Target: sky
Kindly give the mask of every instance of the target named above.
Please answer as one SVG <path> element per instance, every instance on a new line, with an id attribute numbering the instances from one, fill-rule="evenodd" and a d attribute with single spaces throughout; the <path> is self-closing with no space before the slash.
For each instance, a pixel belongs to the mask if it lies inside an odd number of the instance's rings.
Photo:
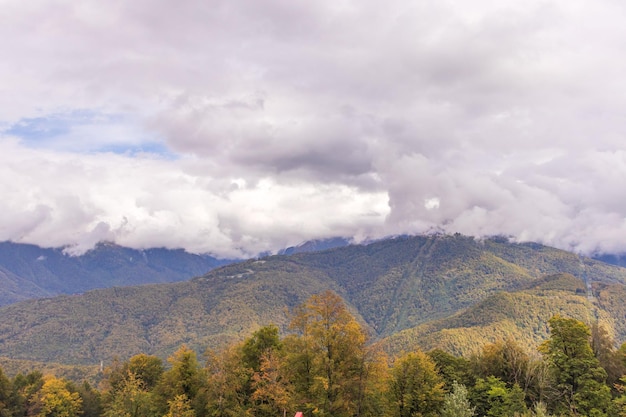
<path id="1" fill-rule="evenodd" d="M 357 242 L 401 234 L 458 233 L 479 237 L 505 235 L 516 241 L 535 241 L 584 254 L 626 252 L 626 3 L 620 0 L 317 0 L 109 0 L 0 0 L 0 239 L 66 249 L 78 255 L 104 240 L 135 248 L 168 247 L 225 257 L 247 257 L 274 251 L 309 240 L 341 236 Z"/>

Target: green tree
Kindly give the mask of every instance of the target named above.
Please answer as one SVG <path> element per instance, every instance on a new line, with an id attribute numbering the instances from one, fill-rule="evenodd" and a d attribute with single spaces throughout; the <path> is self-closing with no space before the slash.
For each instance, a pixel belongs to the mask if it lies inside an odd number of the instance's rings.
<path id="1" fill-rule="evenodd" d="M 542 344 L 539 348 L 549 363 L 555 383 L 557 396 L 554 406 L 558 412 L 568 412 L 574 415 L 593 416 L 604 416 L 609 410 L 611 402 L 610 388 L 605 384 L 606 374 L 593 352 L 590 342 L 590 330 L 585 324 L 577 320 L 556 315 L 549 320 L 550 330 L 550 338 Z"/>
<path id="2" fill-rule="evenodd" d="M 144 384 L 142 380 L 136 377 L 133 373 L 129 371 L 127 377 L 122 380 L 115 388 L 107 392 L 104 408 L 104 417 L 148 417 L 154 415 L 153 397 L 151 393 L 145 390 Z"/>
<path id="3" fill-rule="evenodd" d="M 524 393 L 518 385 L 514 385 L 512 388 L 508 388 L 505 382 L 498 378 L 493 376 L 489 376 L 485 379 L 479 378 L 471 391 L 471 401 L 476 407 L 476 414 L 480 416 L 491 416 L 495 417 L 504 416 L 511 416 L 516 413 L 521 414 L 527 410 L 524 400 Z"/>
<path id="4" fill-rule="evenodd" d="M 13 399 L 12 414 L 16 416 L 22 416 L 28 414 L 30 405 L 29 403 L 31 399 L 35 398 L 35 394 L 40 390 L 44 383 L 43 374 L 39 371 L 33 371 L 25 375 L 21 374 L 16 375 L 13 381 Z"/>
<path id="5" fill-rule="evenodd" d="M 528 377 L 530 358 L 526 352 L 517 342 L 512 339 L 507 340 L 485 345 L 480 356 L 474 358 L 476 372 L 480 377 L 485 378 L 489 376 L 494 376 L 499 378 L 511 387 L 516 384 L 525 389 L 529 383 Z"/>
<path id="6" fill-rule="evenodd" d="M 125 365 L 124 370 L 128 371 L 134 374 L 137 378 L 141 380 L 145 389 L 149 391 L 153 389 L 159 383 L 164 371 L 163 361 L 159 357 L 142 353 L 130 358 L 127 364 Z"/>
<path id="7" fill-rule="evenodd" d="M 83 383 L 75 387 L 73 384 L 68 384 L 68 389 L 72 392 L 78 393 L 82 402 L 82 417 L 99 417 L 102 415 L 103 411 L 102 397 L 100 392 L 92 387 L 88 382 L 84 381 Z"/>
<path id="8" fill-rule="evenodd" d="M 614 400 L 614 405 L 615 403 L 616 410 L 620 417 L 626 417 L 626 375 L 620 379 L 620 383 L 616 383 L 616 388 L 619 394 Z"/>
<path id="9" fill-rule="evenodd" d="M 11 381 L 5 375 L 1 368 L 0 371 L 0 416 L 8 416 L 12 414 L 13 402 L 13 387 Z"/>
<path id="10" fill-rule="evenodd" d="M 389 398 L 391 402 L 391 415 L 395 417 L 430 416 L 436 416 L 443 403 L 445 393 L 443 389 L 444 383 L 442 378 L 436 371 L 435 364 L 432 359 L 421 351 L 409 353 L 396 360 L 391 371 Z"/>
<path id="11" fill-rule="evenodd" d="M 473 385 L 475 381 L 475 375 L 472 369 L 472 365 L 471 361 L 465 358 L 455 356 L 440 349 L 435 349 L 428 352 L 428 356 L 435 362 L 438 372 L 442 377 L 448 390 L 452 387 L 455 382 L 466 386 Z"/>
<path id="12" fill-rule="evenodd" d="M 452 391 L 445 395 L 443 405 L 441 412 L 441 417 L 473 417 L 475 414 L 475 407 L 472 407 L 469 401 L 467 388 L 463 385 L 458 383 L 456 381 L 452 383 Z"/>
<path id="13" fill-rule="evenodd" d="M 128 379 L 131 375 L 140 384 L 143 391 L 152 391 L 158 384 L 164 372 L 163 361 L 158 357 L 141 353 L 132 357 L 126 362 L 122 362 L 115 358 L 113 362 L 105 371 L 105 387 L 108 392 L 115 393 L 123 387 L 127 385 Z"/>
<path id="14" fill-rule="evenodd" d="M 171 357 L 168 358 L 171 368 L 163 373 L 154 391 L 157 397 L 157 404 L 164 414 L 167 410 L 167 404 L 177 396 L 184 395 L 190 402 L 197 415 L 202 415 L 205 407 L 205 395 L 206 376 L 204 371 L 200 366 L 198 362 L 196 353 L 183 344 Z"/>
<path id="15" fill-rule="evenodd" d="M 261 365 L 261 357 L 270 350 L 276 351 L 281 349 L 281 342 L 279 336 L 279 330 L 277 326 L 273 325 L 268 326 L 265 326 L 254 332 L 251 337 L 245 340 L 241 348 L 243 365 L 249 368 L 254 372 L 259 372 Z"/>

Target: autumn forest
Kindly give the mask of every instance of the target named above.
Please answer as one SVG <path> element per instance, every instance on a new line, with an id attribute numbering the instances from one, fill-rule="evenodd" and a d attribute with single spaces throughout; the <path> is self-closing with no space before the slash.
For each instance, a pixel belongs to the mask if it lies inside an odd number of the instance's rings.
<path id="1" fill-rule="evenodd" d="M 481 351 L 468 357 L 458 357 L 439 349 L 426 352 L 415 350 L 390 357 L 375 343 L 371 343 L 366 332 L 335 293 L 327 291 L 313 296 L 292 311 L 288 334 L 281 335 L 277 326 L 269 324 L 259 329 L 243 341 L 219 350 L 207 350 L 202 356 L 183 345 L 165 362 L 156 356 L 140 353 L 125 360 L 119 359 L 104 369 L 97 384 L 72 382 L 36 371 L 11 377 L 0 375 L 0 416 L 166 417 L 291 416 L 299 410 L 306 416 L 387 416 L 391 417 L 428 416 L 454 417 L 477 416 L 626 416 L 626 344 L 616 350 L 603 327 L 556 315 L 549 321 L 550 337 L 534 351 L 527 351 L 511 338 L 484 345 Z"/>

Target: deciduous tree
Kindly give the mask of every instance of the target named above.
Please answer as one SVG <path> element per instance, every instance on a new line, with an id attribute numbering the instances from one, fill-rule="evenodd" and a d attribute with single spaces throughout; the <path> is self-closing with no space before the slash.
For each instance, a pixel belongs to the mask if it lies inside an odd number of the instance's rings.
<path id="1" fill-rule="evenodd" d="M 441 412 L 441 417 L 471 417 L 475 415 L 475 407 L 472 407 L 469 401 L 467 388 L 462 384 L 456 382 L 452 382 L 452 391 L 445 395 L 443 405 Z"/>
<path id="2" fill-rule="evenodd" d="M 315 409 L 316 415 L 337 417 L 366 415 L 364 410 L 372 410 L 376 408 L 371 402 L 378 397 L 372 392 L 373 382 L 384 378 L 380 373 L 382 356 L 367 346 L 367 336 L 359 324 L 347 309 L 341 298 L 330 290 L 325 293 L 313 296 L 297 309 L 292 319 L 291 327 L 298 332 L 297 336 L 285 340 L 285 344 L 289 346 L 287 354 L 287 368 L 294 384 L 294 392 L 298 406 L 309 416 Z"/>
<path id="3" fill-rule="evenodd" d="M 555 405 L 558 411 L 567 412 L 577 415 L 587 415 L 602 416 L 606 414 L 611 404 L 610 388 L 605 384 L 606 373 L 595 356 L 590 344 L 590 330 L 585 324 L 577 320 L 556 315 L 549 320 L 551 334 L 549 339 L 540 346 L 540 351 L 544 354 L 550 365 L 553 375 L 558 396 Z"/>
<path id="4" fill-rule="evenodd" d="M 390 385 L 391 415 L 395 417 L 406 417 L 421 416 L 425 417 L 436 416 L 443 403 L 445 393 L 443 389 L 444 383 L 442 377 L 437 373 L 434 362 L 424 352 L 419 351 L 409 353 L 396 360 L 391 371 Z"/>
<path id="5" fill-rule="evenodd" d="M 72 393 L 67 389 L 66 382 L 53 376 L 45 377 L 45 381 L 39 392 L 35 393 L 34 397 L 31 402 L 33 415 L 40 417 L 74 417 L 79 415 L 82 411 L 81 407 L 82 401 L 78 393 Z"/>

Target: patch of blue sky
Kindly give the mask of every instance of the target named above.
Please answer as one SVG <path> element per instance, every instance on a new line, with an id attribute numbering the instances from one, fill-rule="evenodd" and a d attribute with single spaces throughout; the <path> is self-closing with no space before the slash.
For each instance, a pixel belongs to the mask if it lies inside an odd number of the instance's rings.
<path id="1" fill-rule="evenodd" d="M 137 145 L 129 145 L 113 144 L 105 145 L 93 151 L 95 152 L 104 153 L 112 153 L 130 156 L 147 155 L 153 155 L 163 159 L 174 160 L 178 158 L 178 156 L 170 151 L 163 143 L 157 142 L 147 142 Z"/>
<path id="2" fill-rule="evenodd" d="M 29 118 L 23 119 L 12 125 L 3 131 L 4 134 L 19 137 L 24 142 L 31 144 L 52 140 L 62 135 L 69 133 L 71 126 L 67 119 L 58 117 L 52 115 L 47 117 Z"/>
<path id="3" fill-rule="evenodd" d="M 149 154 L 168 159 L 176 159 L 176 155 L 169 150 L 161 140 L 141 130 L 133 120 L 123 115 L 98 112 L 91 110 L 75 110 L 64 113 L 54 113 L 39 117 L 22 119 L 15 123 L 2 129 L 2 134 L 19 138 L 20 142 L 24 145 L 30 147 L 89 153 L 98 152 L 109 152 L 126 155 Z"/>

